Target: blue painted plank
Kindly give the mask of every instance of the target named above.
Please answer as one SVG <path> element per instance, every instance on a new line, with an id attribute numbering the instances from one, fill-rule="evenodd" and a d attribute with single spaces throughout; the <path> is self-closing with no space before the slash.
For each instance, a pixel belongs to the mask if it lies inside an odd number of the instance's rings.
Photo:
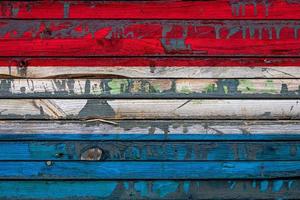
<path id="1" fill-rule="evenodd" d="M 90 140 L 94 141 L 99 140 L 103 141 L 112 140 L 118 141 L 122 140 L 139 141 L 167 141 L 171 140 L 182 141 L 201 141 L 205 140 L 214 141 L 221 141 L 225 140 L 230 141 L 234 140 L 245 141 L 282 141 L 280 140 L 289 141 L 293 140 L 298 142 L 300 139 L 300 133 L 295 132 L 295 134 L 206 134 L 202 133 L 196 134 L 143 134 L 98 134 L 58 134 L 52 133 L 54 134 L 10 134 L 0 133 L 0 141 L 26 141 L 28 140 L 33 141 L 48 140 L 46 141 L 71 140 Z"/>
<path id="2" fill-rule="evenodd" d="M 266 180 L 262 180 L 198 180 L 192 181 L 188 180 L 180 181 L 161 180 L 149 181 L 97 181 L 0 181 L 0 199 L 29 199 L 33 200 L 48 199 L 78 199 L 82 200 L 101 199 L 177 199 L 298 199 L 300 195 L 300 179 L 288 179 Z"/>
<path id="3" fill-rule="evenodd" d="M 254 162 L 241 161 L 231 162 L 215 162 L 211 161 L 205 162 L 140 162 L 101 162 L 73 161 L 67 162 L 57 161 L 53 162 L 49 161 L 45 162 L 39 161 L 34 162 L 14 161 L 0 161 L 0 179 L 85 179 L 157 179 L 241 179 L 274 178 L 291 178 L 300 176 L 300 161 L 276 161 Z"/>
<path id="4" fill-rule="evenodd" d="M 285 142 L 260 142 L 242 141 L 234 142 L 226 141 L 186 142 L 178 142 L 170 141 L 166 142 L 154 141 L 69 141 L 12 141 L 6 142 L 2 141 L 0 144 L 0 160 L 61 160 L 93 160 L 122 161 L 165 160 L 195 161 L 218 160 L 225 160 L 229 161 L 240 160 L 262 160 L 291 160 L 300 161 L 300 142 L 291 141 Z M 100 151 L 93 151 L 96 149 Z"/>

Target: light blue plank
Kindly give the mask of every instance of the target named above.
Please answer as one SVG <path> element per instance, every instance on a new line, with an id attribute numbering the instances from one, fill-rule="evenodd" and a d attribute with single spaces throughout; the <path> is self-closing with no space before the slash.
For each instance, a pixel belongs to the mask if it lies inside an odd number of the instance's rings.
<path id="1" fill-rule="evenodd" d="M 140 162 L 99 162 L 75 161 L 67 162 L 58 161 L 52 162 L 46 162 L 38 161 L 34 162 L 14 161 L 0 161 L 0 179 L 103 179 L 187 179 L 246 179 L 269 178 L 291 178 L 300 176 L 300 161 L 277 161 L 255 162 L 240 161 L 232 162 L 215 162 L 211 161 L 205 162 Z"/>
<path id="2" fill-rule="evenodd" d="M 232 161 L 237 160 L 258 160 L 262 161 L 269 160 L 275 160 L 300 161 L 300 142 L 293 141 L 281 142 L 266 141 L 262 142 L 246 141 L 238 141 L 234 142 L 226 141 L 186 142 L 166 141 L 90 141 L 8 141 L 0 141 L 0 160 L 76 160 L 80 160 L 89 149 L 98 148 L 104 152 L 100 160 L 118 161 L 122 160 L 126 161 L 160 160 L 158 161 L 167 160 L 195 161 L 220 160 Z M 90 157 L 93 154 L 89 153 Z"/>
<path id="3" fill-rule="evenodd" d="M 101 199 L 157 199 L 244 199 L 298 199 L 300 195 L 300 179 L 294 179 L 284 180 L 280 179 L 278 180 L 219 180 L 173 181 L 160 180 L 154 181 L 97 181 L 0 181 L 0 199 L 29 199 L 33 200 L 50 199 L 78 199 L 82 200 Z"/>

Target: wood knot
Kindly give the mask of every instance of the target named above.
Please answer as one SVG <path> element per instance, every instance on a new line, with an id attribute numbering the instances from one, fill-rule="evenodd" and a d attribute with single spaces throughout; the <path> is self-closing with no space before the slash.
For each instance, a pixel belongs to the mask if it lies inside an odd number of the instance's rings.
<path id="1" fill-rule="evenodd" d="M 101 149 L 96 147 L 97 148 L 91 148 L 84 151 L 81 155 L 81 160 L 101 160 L 101 159 L 103 152 Z"/>

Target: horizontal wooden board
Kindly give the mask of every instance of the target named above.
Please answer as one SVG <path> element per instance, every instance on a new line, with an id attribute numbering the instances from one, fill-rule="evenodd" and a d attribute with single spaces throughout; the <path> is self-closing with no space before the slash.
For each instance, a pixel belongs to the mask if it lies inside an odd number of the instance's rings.
<path id="1" fill-rule="evenodd" d="M 0 79 L 0 98 L 257 98 L 300 98 L 300 79 Z"/>
<path id="2" fill-rule="evenodd" d="M 32 1 L 13 2 L 9 1 L 2 1 L 0 5 L 1 12 L 0 15 L 1 18 L 16 18 L 20 19 L 37 18 L 42 18 L 47 19 L 51 18 L 86 19 L 93 19 L 97 18 L 104 19 L 184 19 L 235 19 L 239 18 L 244 19 L 300 19 L 300 6 L 298 1 L 271 0 L 259 1 L 254 0 L 250 1 L 236 0 L 232 1 L 228 0 L 198 1 L 177 1 L 163 0 L 161 1 L 84 1 L 51 1 L 47 2 L 39 1 L 32 2 Z"/>
<path id="3" fill-rule="evenodd" d="M 59 141 L 55 142 L 43 141 L 27 141 L 21 142 L 11 141 L 9 142 L 0 142 L 1 149 L 0 156 L 1 161 L 9 160 L 28 161 L 39 160 L 43 161 L 52 160 L 70 161 L 82 160 L 99 161 L 99 160 L 112 161 L 193 161 L 218 161 L 222 160 L 227 161 L 236 161 L 240 160 L 257 161 L 273 160 L 300 161 L 300 142 L 284 141 L 286 142 L 253 142 L 249 141 L 245 142 L 178 142 L 170 141 L 166 142 L 142 141 L 104 141 L 76 141 Z"/>
<path id="4" fill-rule="evenodd" d="M 300 140 L 300 121 L 296 120 L 278 121 L 269 121 L 261 120 L 257 121 L 241 120 L 154 120 L 126 120 L 110 122 L 111 121 L 101 121 L 97 120 L 91 121 L 67 121 L 69 120 L 50 121 L 12 120 L 0 121 L 0 140 L 6 140 L 15 141 L 28 140 L 33 141 L 40 140 L 44 141 L 55 140 L 91 140 L 95 141 L 100 140 L 134 140 L 138 141 L 151 140 L 190 140 L 194 141 L 199 140 L 286 140 Z"/>
<path id="5" fill-rule="evenodd" d="M 92 67 L 84 66 L 76 66 L 70 67 L 65 67 L 61 66 L 49 67 L 38 66 L 28 67 L 0 67 L 0 77 L 5 78 L 62 78 L 135 78 L 300 78 L 300 71 L 297 66 L 293 67 L 228 67 L 192 67 L 188 66 L 176 67 L 136 67 L 132 66 L 118 67 L 100 67 L 90 66 Z"/>
<path id="6" fill-rule="evenodd" d="M 88 77 L 109 78 L 113 77 L 134 78 L 300 78 L 300 71 L 297 67 L 300 66 L 300 58 L 255 58 L 251 57 L 245 58 L 237 58 L 199 57 L 136 57 L 132 58 L 128 57 L 117 57 L 77 58 L 41 58 L 19 57 L 8 58 L 2 57 L 0 60 L 0 76 L 9 77 L 45 78 L 56 77 L 66 78 L 67 77 Z"/>
<path id="7" fill-rule="evenodd" d="M 76 119 L 97 120 L 130 119 L 299 119 L 300 113 L 299 99 L 291 100 L 212 100 L 206 100 L 184 99 L 176 100 L 172 99 L 164 100 L 153 99 L 149 100 L 123 99 L 112 100 L 100 99 L 0 99 L 0 119 Z"/>
<path id="8" fill-rule="evenodd" d="M 300 21 L 292 21 L 275 20 L 267 21 L 241 20 L 155 20 L 0 20 L 0 56 L 7 56 L 113 56 L 174 56 L 178 55 L 193 56 L 300 56 L 299 44 L 298 40 Z"/>
<path id="9" fill-rule="evenodd" d="M 291 178 L 300 176 L 300 161 L 277 161 L 249 162 L 245 161 L 225 162 L 205 161 L 193 162 L 153 162 L 149 161 L 145 162 L 121 162 L 103 162 L 71 161 L 67 162 L 59 161 L 11 161 L 0 161 L 0 180 L 6 180 L 8 179 L 13 180 L 17 179 L 38 180 L 48 179 L 57 180 L 61 179 L 65 180 L 69 179 L 74 180 L 87 179 L 91 180 L 95 179 L 99 180 L 112 179 L 131 179 L 135 180 L 144 179 L 150 180 L 165 179 L 173 179 L 177 180 L 182 179 L 260 179 L 283 178 Z"/>
<path id="10" fill-rule="evenodd" d="M 198 180 L 192 181 L 188 180 L 180 181 L 163 180 L 147 181 L 86 181 L 0 181 L 0 186 L 1 190 L 0 199 L 18 199 L 22 200 L 27 199 L 33 200 L 48 199 L 77 199 L 81 200 L 100 199 L 120 199 L 124 200 L 135 199 L 196 199 L 200 198 L 207 199 L 248 199 L 252 198 L 257 199 L 297 199 L 300 194 L 299 190 L 300 184 L 299 179 L 254 180 L 236 180 Z"/>

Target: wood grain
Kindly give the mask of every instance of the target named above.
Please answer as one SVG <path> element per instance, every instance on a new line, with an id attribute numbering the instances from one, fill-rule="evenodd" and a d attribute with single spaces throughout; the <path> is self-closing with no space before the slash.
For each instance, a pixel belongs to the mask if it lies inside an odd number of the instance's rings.
<path id="1" fill-rule="evenodd" d="M 0 98 L 286 98 L 300 98 L 300 79 L 0 79 Z"/>
<path id="2" fill-rule="evenodd" d="M 0 54 L 4 56 L 82 56 L 182 56 L 261 56 L 294 56 L 296 57 L 300 55 L 298 35 L 300 22 L 289 20 L 285 21 L 281 20 L 262 21 L 248 20 L 138 20 L 0 20 L 0 47 L 1 45 Z"/>
<path id="3" fill-rule="evenodd" d="M 112 67 L 76 66 L 71 67 L 58 66 L 52 67 L 39 66 L 27 67 L 0 67 L 0 77 L 8 78 L 82 78 L 153 78 L 300 78 L 300 71 L 297 66 L 291 67 L 239 67 L 215 67 L 211 66 L 205 67 L 200 66 L 196 67 L 185 66 L 179 67 L 138 67 L 130 66 Z"/>
<path id="4" fill-rule="evenodd" d="M 1 149 L 0 156 L 1 161 L 11 160 L 26 161 L 46 161 L 50 160 L 71 161 L 87 160 L 92 161 L 168 161 L 255 161 L 263 161 L 267 160 L 272 161 L 278 160 L 285 161 L 300 161 L 300 142 L 285 141 L 281 142 L 253 142 L 249 141 L 243 142 L 196 142 L 180 142 L 170 141 L 166 142 L 150 141 L 105 141 L 58 141 L 54 142 L 46 141 L 26 141 L 20 142 L 14 141 L 0 142 Z"/>
<path id="5" fill-rule="evenodd" d="M 24 1 L 20 2 L 2 1 L 0 5 L 1 10 L 0 15 L 1 18 L 16 18 L 20 19 L 41 18 L 47 19 L 51 18 L 86 19 L 136 19 L 240 19 L 300 19 L 300 9 L 298 1 L 271 0 L 263 1 L 258 1 L 254 0 L 250 1 L 237 0 L 233 1 L 226 0 L 200 1 L 176 1 L 164 0 L 162 1 L 89 1 L 51 1 L 47 2 L 39 1 Z"/>
<path id="6" fill-rule="evenodd" d="M 94 180 L 117 179 L 121 180 L 128 179 L 136 180 L 145 179 L 149 180 L 166 179 L 176 180 L 197 179 L 262 179 L 285 178 L 292 178 L 299 177 L 300 173 L 300 161 L 277 161 L 249 162 L 245 161 L 223 162 L 219 162 L 215 161 L 211 162 L 153 162 L 149 161 L 145 162 L 140 161 L 122 162 L 100 162 L 70 161 L 66 162 L 60 161 L 49 161 L 45 162 L 39 161 L 0 161 L 0 180 L 14 180 L 18 179 L 35 180 L 43 180 L 48 179 L 57 180 L 61 179 L 66 180 L 76 180 L 85 179 Z"/>
<path id="7" fill-rule="evenodd" d="M 265 179 L 259 180 L 245 180 L 229 179 L 227 180 L 189 180 L 179 181 L 163 180 L 145 181 L 129 181 L 125 180 L 113 181 L 0 181 L 0 188 L 2 188 L 0 195 L 0 199 L 29 199 L 33 200 L 48 199 L 74 199 L 79 200 L 102 199 L 120 199 L 124 200 L 135 199 L 173 199 L 186 199 L 190 198 L 195 199 L 199 197 L 206 199 L 218 199 L 222 198 L 229 199 L 247 199 L 251 198 L 260 199 L 274 199 L 278 198 L 287 199 L 297 199 L 299 196 L 299 191 L 300 183 L 299 179 L 279 179 L 269 180 Z"/>
<path id="8" fill-rule="evenodd" d="M 40 120 L 6 120 L 0 122 L 0 140 L 11 140 L 15 141 L 30 140 L 34 141 L 39 140 L 103 140 L 182 140 L 259 140 L 292 140 L 296 139 L 300 140 L 300 121 L 296 120 L 276 121 L 258 120 L 185 120 L 130 120 L 114 121 L 115 124 L 102 122 L 98 120 L 90 121 L 48 120 L 44 121 Z"/>
<path id="9" fill-rule="evenodd" d="M 193 99 L 169 100 L 134 100 L 136 99 L 124 100 L 86 99 L 24 99 L 20 100 L 16 99 L 0 99 L 0 119 L 98 119 L 102 120 L 119 119 L 299 119 L 300 113 L 300 105 L 298 99 L 294 100 L 197 100 Z"/>

